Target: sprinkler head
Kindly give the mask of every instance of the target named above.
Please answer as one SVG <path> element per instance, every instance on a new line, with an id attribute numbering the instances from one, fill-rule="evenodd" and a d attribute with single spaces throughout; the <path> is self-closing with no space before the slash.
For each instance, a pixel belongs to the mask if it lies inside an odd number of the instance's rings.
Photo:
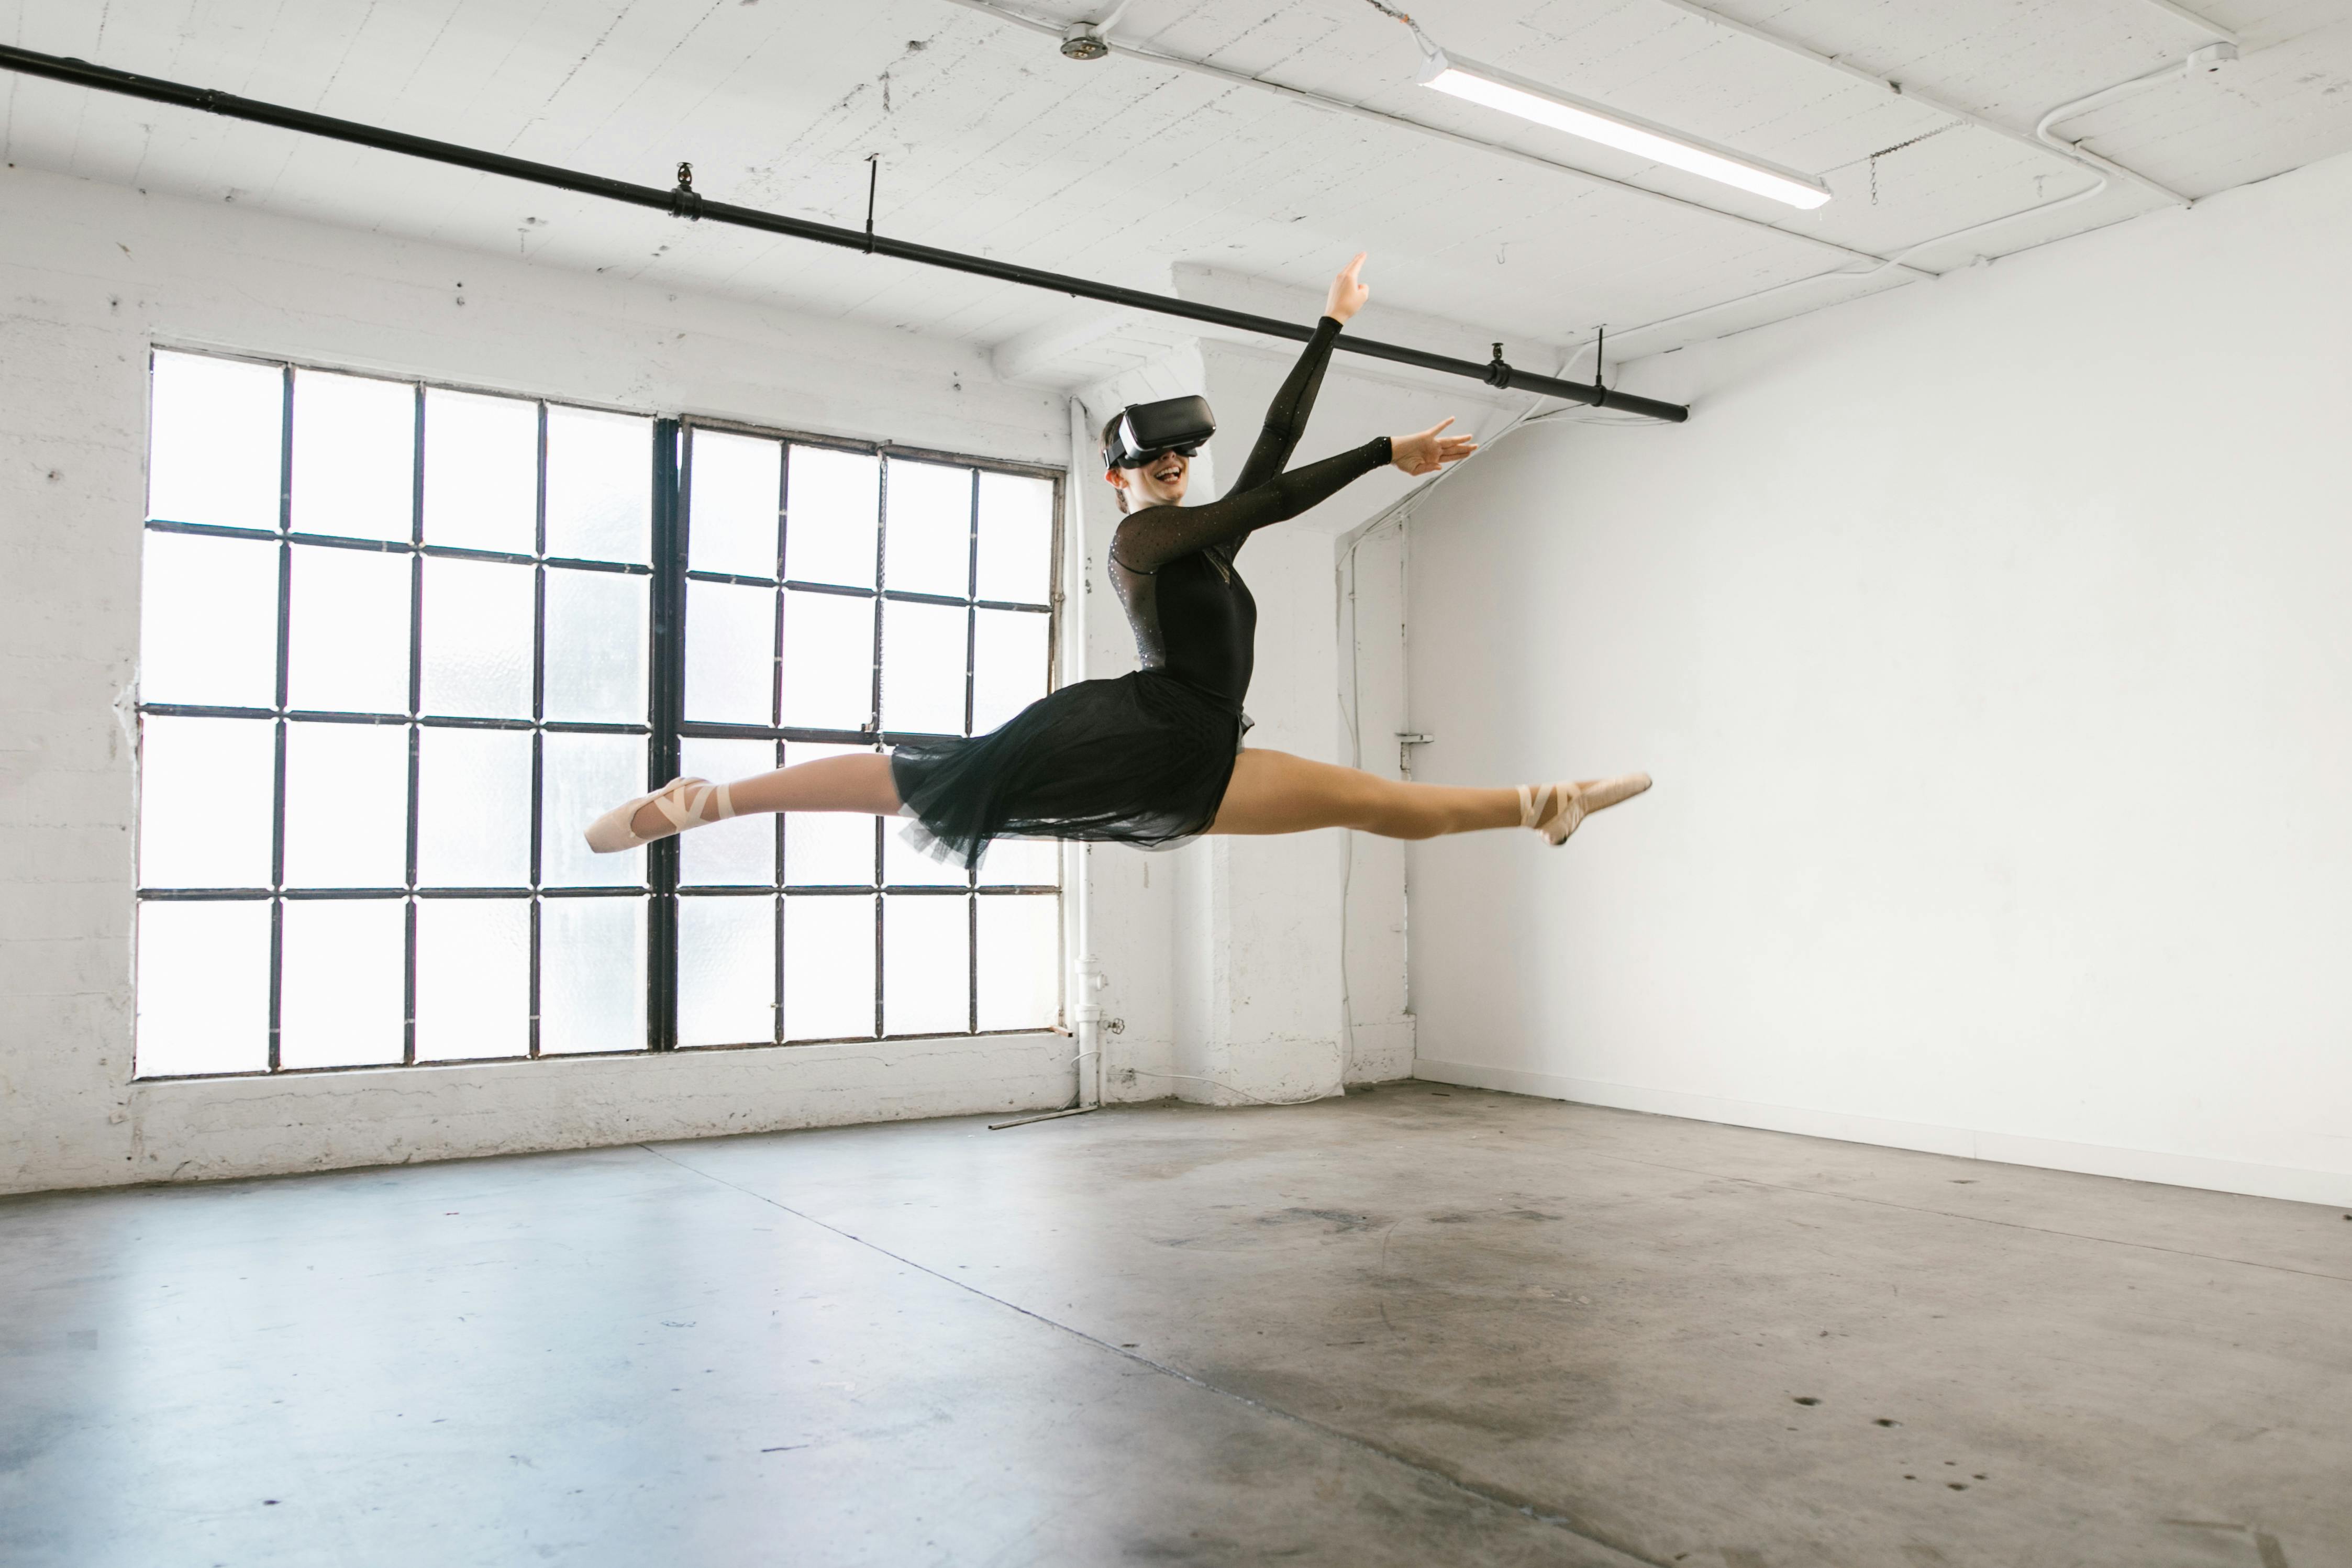
<path id="1" fill-rule="evenodd" d="M 1090 61 L 1105 58 L 1109 52 L 1108 45 L 1091 22 L 1072 25 L 1065 33 L 1059 47 L 1063 56 L 1075 60 Z"/>

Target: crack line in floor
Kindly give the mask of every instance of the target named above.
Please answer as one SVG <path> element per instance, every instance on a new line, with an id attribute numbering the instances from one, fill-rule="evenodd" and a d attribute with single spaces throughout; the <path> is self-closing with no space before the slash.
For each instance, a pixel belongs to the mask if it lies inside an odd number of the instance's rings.
<path id="1" fill-rule="evenodd" d="M 1600 1149 L 1587 1148 L 1579 1152 L 1593 1156 L 1717 1180 L 1731 1181 L 1766 1189 L 1863 1203 L 1908 1212 L 2191 1258 L 2201 1260 L 2283 1272 L 2344 1283 L 2352 1283 L 2352 1277 L 2269 1262 L 2216 1255 L 2148 1242 L 2070 1231 L 2050 1227 L 1922 1207 L 1860 1194 L 1821 1189 L 1643 1159 Z"/>
<path id="2" fill-rule="evenodd" d="M 1524 1516 L 1654 1568 L 1674 1568 L 1566 1515 L 1546 1511 L 1530 1501 L 1515 1501 L 1504 1493 L 1488 1491 L 1365 1438 L 1217 1385 L 1184 1369 L 1156 1361 L 942 1272 L 751 1188 L 693 1166 L 648 1144 L 635 1146 L 687 1172 L 770 1206 L 908 1267 L 1066 1334 L 1097 1349 L 1144 1366 L 1164 1375 L 1398 1465 L 1476 1501 Z"/>

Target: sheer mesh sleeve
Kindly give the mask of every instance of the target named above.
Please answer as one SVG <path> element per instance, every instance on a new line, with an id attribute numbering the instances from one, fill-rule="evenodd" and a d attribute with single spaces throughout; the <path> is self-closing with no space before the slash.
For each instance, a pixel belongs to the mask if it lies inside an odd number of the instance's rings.
<path id="1" fill-rule="evenodd" d="M 1111 545 L 1112 560 L 1128 570 L 1149 575 L 1171 559 L 1241 538 L 1255 528 L 1295 517 L 1362 476 L 1388 464 L 1392 456 L 1390 439 L 1382 435 L 1362 446 L 1276 476 L 1246 490 L 1239 490 L 1214 503 L 1196 507 L 1160 506 L 1129 516 L 1118 526 Z"/>
<path id="2" fill-rule="evenodd" d="M 1307 423 L 1341 323 L 1328 316 L 1321 319 L 1297 361 L 1269 405 L 1262 431 L 1241 474 L 1227 494 L 1231 495 L 1260 486 L 1286 467 Z"/>

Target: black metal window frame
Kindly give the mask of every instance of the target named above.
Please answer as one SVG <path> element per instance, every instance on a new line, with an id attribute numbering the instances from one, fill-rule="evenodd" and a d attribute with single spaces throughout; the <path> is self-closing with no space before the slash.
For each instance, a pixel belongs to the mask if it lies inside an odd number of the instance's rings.
<path id="1" fill-rule="evenodd" d="M 887 746 L 933 736 L 880 731 L 882 617 L 877 607 L 873 711 L 866 729 L 837 731 L 688 723 L 685 721 L 686 585 L 690 577 L 1045 614 L 1050 689 L 1059 679 L 1065 473 L 1053 468 L 933 450 L 660 413 L 327 364 L 156 342 L 149 357 L 167 353 L 268 367 L 281 375 L 278 526 L 268 529 L 147 517 L 142 531 L 272 543 L 278 548 L 275 701 L 267 707 L 138 700 L 140 724 L 152 716 L 268 721 L 274 732 L 268 887 L 136 887 L 139 903 L 266 902 L 269 906 L 267 1061 L 263 1069 L 187 1074 L 136 1072 L 142 1082 L 341 1072 L 417 1065 L 417 902 L 429 899 L 506 899 L 530 903 L 528 1054 L 432 1058 L 430 1065 L 481 1064 L 541 1059 L 541 913 L 547 898 L 625 898 L 646 900 L 646 1042 L 625 1051 L 551 1051 L 566 1058 L 677 1051 L 678 838 L 649 845 L 643 883 L 554 887 L 543 883 L 546 734 L 624 735 L 646 737 L 649 789 L 675 776 L 684 738 L 763 738 Z M 786 582 L 777 580 L 736 579 L 687 570 L 688 454 L 695 429 L 766 438 L 793 444 L 875 455 L 887 479 L 890 457 L 975 470 L 971 573 L 977 573 L 977 474 L 992 471 L 1045 480 L 1053 486 L 1049 603 L 1036 606 L 887 591 L 878 557 L 874 591 Z M 280 1061 L 285 904 L 310 900 L 404 901 L 403 1050 L 398 1061 L 287 1068 Z M 408 734 L 404 883 L 399 887 L 289 887 L 285 877 L 288 732 L 296 723 L 403 727 Z M 296 379 L 306 371 L 406 385 L 415 394 L 410 537 L 405 542 L 299 531 L 292 527 Z M 298 709 L 289 705 L 294 550 L 320 548 L 408 556 L 411 563 L 406 713 Z M 418 883 L 422 731 L 428 728 L 522 731 L 532 736 L 528 887 L 437 887 Z M 433 716 L 423 712 L 425 561 L 435 558 L 531 567 L 533 570 L 531 716 L 529 719 Z M 436 390 L 531 402 L 537 413 L 534 549 L 529 554 L 429 543 L 425 539 L 426 396 Z M 548 422 L 551 406 L 648 419 L 652 426 L 649 564 L 551 556 L 547 551 Z M 551 720 L 545 716 L 549 569 L 648 577 L 647 716 L 645 723 Z M 870 894 L 876 902 L 876 1032 L 840 1040 L 908 1040 L 1035 1032 L 1033 1027 L 982 1031 L 977 1028 L 977 904 L 966 935 L 971 999 L 963 1032 L 884 1036 L 882 899 L 886 895 L 1054 895 L 1059 909 L 1060 883 L 1025 885 L 885 884 L 881 871 L 883 821 L 876 820 L 876 876 L 872 887 L 790 887 L 790 896 Z M 784 831 L 778 831 L 775 887 L 693 887 L 683 894 L 770 892 L 784 897 Z M 781 1007 L 774 1038 L 692 1050 L 754 1049 L 837 1041 L 782 1039 Z M 974 651 L 967 614 L 965 728 L 971 716 Z M 877 521 L 877 553 L 887 547 L 887 494 Z"/>
<path id="2" fill-rule="evenodd" d="M 965 610 L 963 733 L 970 733 L 974 715 L 979 611 L 1042 614 L 1047 624 L 1047 691 L 1059 684 L 1066 475 L 1060 470 L 885 442 L 868 443 L 721 420 L 690 417 L 683 421 L 679 474 L 656 497 L 656 555 L 679 566 L 656 606 L 656 623 L 683 624 L 687 632 L 667 642 L 677 667 L 656 670 L 656 689 L 670 695 L 673 706 L 656 710 L 656 773 L 666 779 L 679 771 L 681 741 L 694 739 L 796 742 L 876 747 L 942 738 L 941 734 L 883 728 L 886 603 L 922 603 Z M 681 883 L 682 840 L 674 836 L 651 846 L 656 928 L 655 999 L 648 1016 L 667 1020 L 671 1033 L 656 1049 L 722 1050 L 869 1040 L 954 1038 L 955 1034 L 886 1032 L 886 900 L 894 897 L 959 897 L 966 900 L 967 1007 L 965 1036 L 1034 1032 L 1034 1026 L 999 1030 L 980 1029 L 979 900 L 990 897 L 1054 895 L 1059 914 L 1060 883 L 985 883 L 971 871 L 954 883 L 892 883 L 886 877 L 888 819 L 874 820 L 871 881 L 847 884 L 793 883 L 786 878 L 791 819 L 785 818 L 775 836 L 772 878 L 764 883 Z M 766 589 L 782 598 L 788 591 L 862 599 L 876 603 L 868 713 L 863 727 L 839 729 L 783 725 L 783 610 L 775 622 L 776 675 L 771 690 L 771 722 L 767 726 L 687 719 L 684 653 L 692 633 L 685 601 L 689 582 Z M 771 898 L 777 924 L 774 1032 L 771 1040 L 679 1047 L 677 1033 L 679 899 L 757 896 Z M 786 899 L 862 898 L 870 901 L 874 928 L 874 1030 L 869 1034 L 786 1040 L 782 1003 L 786 984 L 782 936 Z M 698 433 L 750 437 L 781 444 L 776 561 L 772 576 L 757 576 L 690 569 L 693 441 Z M 793 580 L 785 574 L 791 527 L 792 464 L 794 448 L 814 448 L 873 456 L 878 461 L 874 585 L 870 588 Z M 965 594 L 959 597 L 888 587 L 889 477 L 893 460 L 971 469 Z M 1053 491 L 1046 601 L 1040 603 L 980 598 L 981 475 L 988 472 L 1049 482 Z M 665 494 L 676 508 L 667 520 L 658 507 Z"/>

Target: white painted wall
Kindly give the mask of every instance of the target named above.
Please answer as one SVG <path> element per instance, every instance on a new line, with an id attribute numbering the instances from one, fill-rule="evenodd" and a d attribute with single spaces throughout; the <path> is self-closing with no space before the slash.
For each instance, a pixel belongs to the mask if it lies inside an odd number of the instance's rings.
<path id="1" fill-rule="evenodd" d="M 971 350 L 573 273 L 18 170 L 0 173 L 0 1191 L 256 1173 L 765 1128 L 1060 1104 L 1075 1084 L 1068 1040 L 1052 1035 L 142 1084 L 131 1082 L 133 774 L 128 707 L 135 664 L 149 343 L 209 346 L 656 411 L 688 412 L 1059 465 L 1070 449 L 1065 404 L 1057 394 L 997 383 Z M 1121 919 L 1114 893 L 1100 916 Z"/>
<path id="2" fill-rule="evenodd" d="M 2352 157 L 2207 202 L 1640 367 L 1640 387 L 1695 402 L 1687 427 L 1531 432 L 1497 449 L 1431 499 L 1412 528 L 1412 714 L 1435 735 L 1424 777 L 1506 781 L 1648 768 L 1659 787 L 1552 852 L 1522 833 L 1437 842 L 1412 850 L 1412 988 L 1423 1076 L 1794 1131 L 2315 1201 L 2352 1202 Z"/>

